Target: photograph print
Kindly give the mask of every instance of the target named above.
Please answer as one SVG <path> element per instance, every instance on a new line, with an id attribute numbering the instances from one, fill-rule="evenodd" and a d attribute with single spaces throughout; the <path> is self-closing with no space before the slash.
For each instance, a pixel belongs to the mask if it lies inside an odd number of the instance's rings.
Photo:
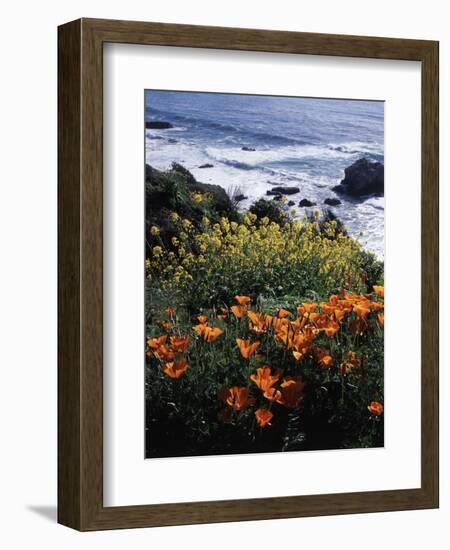
<path id="1" fill-rule="evenodd" d="M 335 99 L 145 90 L 145 343 L 145 458 L 154 458 L 384 447 L 384 102 L 359 99 Z"/>

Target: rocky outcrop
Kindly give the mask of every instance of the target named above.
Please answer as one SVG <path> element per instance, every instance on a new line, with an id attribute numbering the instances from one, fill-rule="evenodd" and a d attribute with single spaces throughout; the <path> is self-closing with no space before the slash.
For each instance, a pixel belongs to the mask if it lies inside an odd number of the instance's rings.
<path id="1" fill-rule="evenodd" d="M 379 195 L 384 194 L 384 167 L 383 163 L 370 161 L 365 158 L 361 158 L 344 170 L 345 176 L 341 183 L 333 188 L 334 191 L 354 197 L 359 198 L 374 194 Z"/>
<path id="2" fill-rule="evenodd" d="M 316 203 L 312 202 L 309 200 L 305 198 L 306 199 L 302 199 L 299 203 L 299 206 L 302 207 L 311 207 L 316 205 Z"/>
<path id="3" fill-rule="evenodd" d="M 160 237 L 165 245 L 170 247 L 171 238 L 178 234 L 179 228 L 172 218 L 173 213 L 178 214 L 180 218 L 188 218 L 196 227 L 201 227 L 202 219 L 205 214 L 203 207 L 192 200 L 192 193 L 201 193 L 208 196 L 208 216 L 212 222 L 218 222 L 221 216 L 225 216 L 234 221 L 238 220 L 239 216 L 228 195 L 222 187 L 197 181 L 190 171 L 179 164 L 173 163 L 171 169 L 166 171 L 157 170 L 149 165 L 145 166 L 145 193 L 146 223 L 148 228 L 154 225 L 160 229 Z"/>
<path id="4" fill-rule="evenodd" d="M 167 129 L 174 128 L 172 124 L 166 121 L 146 121 L 145 125 L 147 130 L 148 129 Z"/>
<path id="5" fill-rule="evenodd" d="M 340 200 L 336 198 L 327 198 L 324 200 L 324 204 L 326 204 L 330 206 L 337 206 L 341 204 L 342 204 Z"/>
<path id="6" fill-rule="evenodd" d="M 215 165 L 208 163 L 207 163 L 200 165 L 199 168 L 200 169 L 213 168 L 214 166 Z"/>
<path id="7" fill-rule="evenodd" d="M 266 192 L 267 195 L 290 195 L 298 193 L 301 190 L 297 187 L 290 187 L 276 186 Z"/>
<path id="8" fill-rule="evenodd" d="M 254 148 L 249 147 L 245 146 L 244 145 L 241 149 L 242 151 L 253 152 L 257 150 Z"/>

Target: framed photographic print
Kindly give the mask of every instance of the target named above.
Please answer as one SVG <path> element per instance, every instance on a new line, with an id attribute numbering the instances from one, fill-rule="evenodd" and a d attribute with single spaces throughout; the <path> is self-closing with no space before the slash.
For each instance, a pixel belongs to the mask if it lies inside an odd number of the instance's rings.
<path id="1" fill-rule="evenodd" d="M 430 508 L 438 507 L 438 43 L 429 41 L 83 19 L 59 27 L 59 247 L 58 522 L 81 531 Z"/>

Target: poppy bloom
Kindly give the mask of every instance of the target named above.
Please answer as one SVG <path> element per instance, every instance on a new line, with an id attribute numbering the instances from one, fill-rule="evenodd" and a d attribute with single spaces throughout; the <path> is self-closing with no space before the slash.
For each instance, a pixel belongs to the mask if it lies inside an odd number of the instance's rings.
<path id="1" fill-rule="evenodd" d="M 316 347 L 315 354 L 316 359 L 320 365 L 324 368 L 328 368 L 332 365 L 333 361 L 332 357 L 331 356 L 328 351 L 329 350 L 317 348 Z"/>
<path id="2" fill-rule="evenodd" d="M 164 367 L 163 372 L 172 378 L 177 379 L 181 377 L 187 370 L 187 369 L 191 367 L 187 364 L 187 359 L 183 358 L 174 362 L 167 362 Z"/>
<path id="3" fill-rule="evenodd" d="M 251 374 L 250 378 L 258 387 L 261 391 L 265 391 L 275 384 L 279 379 L 281 374 L 281 370 L 277 369 L 272 376 L 270 367 L 266 366 L 262 366 L 257 369 L 256 374 Z"/>
<path id="4" fill-rule="evenodd" d="M 176 309 L 173 307 L 168 307 L 165 309 L 165 313 L 170 317 L 173 317 L 175 315 Z"/>
<path id="5" fill-rule="evenodd" d="M 237 338 L 236 341 L 242 356 L 246 359 L 250 358 L 255 352 L 258 347 L 260 346 L 260 342 L 258 341 L 251 343 L 250 340 L 245 340 Z"/>
<path id="6" fill-rule="evenodd" d="M 378 286 L 374 285 L 373 288 L 374 291 L 377 297 L 382 298 L 384 298 L 384 286 Z"/>
<path id="7" fill-rule="evenodd" d="M 379 416 L 382 414 L 383 410 L 383 406 L 381 403 L 374 401 L 372 401 L 368 407 L 369 412 L 374 416 Z"/>
<path id="8" fill-rule="evenodd" d="M 345 316 L 345 311 L 341 309 L 335 308 L 334 311 L 334 315 L 336 319 L 339 323 L 342 321 Z"/>
<path id="9" fill-rule="evenodd" d="M 366 305 L 360 304 L 356 304 L 352 307 L 357 316 L 362 319 L 366 319 L 370 311 L 369 307 L 364 306 Z"/>
<path id="10" fill-rule="evenodd" d="M 283 403 L 286 406 L 293 409 L 297 408 L 303 400 L 304 394 L 304 383 L 301 378 L 297 377 L 286 377 L 286 379 L 281 383 Z"/>
<path id="11" fill-rule="evenodd" d="M 255 413 L 256 421 L 261 428 L 263 428 L 270 424 L 270 422 L 273 417 L 273 413 L 270 411 L 266 409 L 259 409 L 255 411 Z"/>
<path id="12" fill-rule="evenodd" d="M 201 337 L 206 341 L 210 343 L 215 341 L 224 331 L 221 328 L 209 326 L 205 324 L 200 324 L 193 327 L 193 329 L 197 334 L 197 335 Z"/>
<path id="13" fill-rule="evenodd" d="M 182 337 L 171 336 L 170 339 L 170 343 L 171 349 L 175 352 L 187 352 L 191 341 L 191 337 L 190 336 L 186 336 Z"/>
<path id="14" fill-rule="evenodd" d="M 377 316 L 378 324 L 379 322 L 380 327 L 384 327 L 384 313 L 379 313 Z"/>
<path id="15" fill-rule="evenodd" d="M 163 345 L 159 346 L 154 353 L 154 354 L 158 359 L 170 362 L 174 360 L 175 356 L 175 352 L 167 347 L 167 346 L 163 344 Z"/>
<path id="16" fill-rule="evenodd" d="M 314 312 L 316 309 L 318 305 L 317 303 L 303 303 L 302 305 L 297 308 L 297 311 L 300 316 L 305 315 L 309 315 L 309 314 Z"/>
<path id="17" fill-rule="evenodd" d="M 230 388 L 221 388 L 218 392 L 218 398 L 220 399 L 227 405 L 235 410 L 242 410 L 249 405 L 253 404 L 254 399 L 250 397 L 248 388 L 243 387 L 234 386 Z"/>
<path id="18" fill-rule="evenodd" d="M 245 315 L 247 311 L 247 307 L 244 305 L 233 305 L 230 309 L 235 316 L 240 319 L 241 318 Z"/>
<path id="19" fill-rule="evenodd" d="M 270 401 L 279 402 L 277 403 L 282 404 L 284 403 L 282 393 L 277 389 L 273 387 L 269 387 L 265 392 L 264 390 L 263 396 Z"/>
<path id="20" fill-rule="evenodd" d="M 281 308 L 280 307 L 277 311 L 277 314 L 278 318 L 282 319 L 287 318 L 290 314 L 290 312 L 285 309 Z"/>
<path id="21" fill-rule="evenodd" d="M 205 315 L 201 315 L 197 317 L 198 320 L 200 324 L 206 324 L 208 320 L 208 319 Z"/>
<path id="22" fill-rule="evenodd" d="M 339 323 L 338 323 L 334 321 L 329 321 L 327 325 L 321 329 L 325 332 L 326 336 L 330 338 L 334 336 L 338 332 L 340 327 Z"/>
<path id="23" fill-rule="evenodd" d="M 150 348 L 155 350 L 160 346 L 166 343 L 167 337 L 167 335 L 164 335 L 157 337 L 147 340 L 147 344 Z"/>
<path id="24" fill-rule="evenodd" d="M 242 306 L 246 306 L 251 300 L 251 298 L 247 296 L 240 296 L 238 295 L 234 297 L 238 305 Z"/>
<path id="25" fill-rule="evenodd" d="M 263 315 L 252 311 L 248 311 L 247 314 L 251 322 L 249 324 L 249 331 L 256 333 L 263 333 L 267 332 L 268 326 L 267 318 Z"/>
<path id="26" fill-rule="evenodd" d="M 203 336 L 206 341 L 210 343 L 214 342 L 224 331 L 218 327 L 211 327 L 207 326 Z"/>

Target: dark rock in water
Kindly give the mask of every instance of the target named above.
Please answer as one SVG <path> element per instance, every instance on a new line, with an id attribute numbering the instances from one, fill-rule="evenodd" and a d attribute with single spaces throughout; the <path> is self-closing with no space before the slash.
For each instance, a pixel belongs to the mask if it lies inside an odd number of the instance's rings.
<path id="1" fill-rule="evenodd" d="M 171 123 L 164 121 L 146 121 L 146 129 L 166 129 L 173 128 L 173 126 Z"/>
<path id="2" fill-rule="evenodd" d="M 177 143 L 177 140 L 173 138 L 169 138 L 168 141 L 168 143 L 172 144 Z"/>
<path id="3" fill-rule="evenodd" d="M 278 194 L 286 195 L 290 195 L 298 193 L 301 190 L 297 187 L 288 187 L 276 186 L 278 187 L 274 187 L 266 192 L 267 195 L 280 195 Z"/>
<path id="4" fill-rule="evenodd" d="M 210 168 L 214 167 L 214 165 L 209 163 L 206 163 L 199 166 L 200 169 Z"/>
<path id="5" fill-rule="evenodd" d="M 380 195 L 384 193 L 384 165 L 379 162 L 374 162 L 370 161 L 365 158 L 361 158 L 345 169 L 345 177 L 338 186 L 333 187 L 333 190 L 339 193 L 343 193 L 355 197 L 362 197 L 368 195 L 376 194 Z"/>
<path id="6" fill-rule="evenodd" d="M 257 150 L 254 148 L 249 147 L 245 146 L 244 146 L 240 149 L 244 151 L 253 152 Z"/>
<path id="7" fill-rule="evenodd" d="M 248 197 L 243 194 L 238 194 L 233 197 L 236 202 L 240 202 L 249 198 Z"/>
<path id="8" fill-rule="evenodd" d="M 273 200 L 279 202 L 277 201 L 281 201 L 282 197 L 282 195 L 278 194 L 274 196 L 273 199 Z"/>
<path id="9" fill-rule="evenodd" d="M 324 200 L 324 204 L 326 204 L 330 206 L 336 206 L 342 204 L 340 200 L 336 198 L 328 198 Z"/>
<path id="10" fill-rule="evenodd" d="M 311 200 L 306 199 L 302 199 L 299 203 L 299 206 L 302 207 L 311 207 L 316 205 L 316 203 L 309 201 Z"/>
<path id="11" fill-rule="evenodd" d="M 289 207 L 290 206 L 294 206 L 295 204 L 295 202 L 291 200 L 287 203 Z"/>

